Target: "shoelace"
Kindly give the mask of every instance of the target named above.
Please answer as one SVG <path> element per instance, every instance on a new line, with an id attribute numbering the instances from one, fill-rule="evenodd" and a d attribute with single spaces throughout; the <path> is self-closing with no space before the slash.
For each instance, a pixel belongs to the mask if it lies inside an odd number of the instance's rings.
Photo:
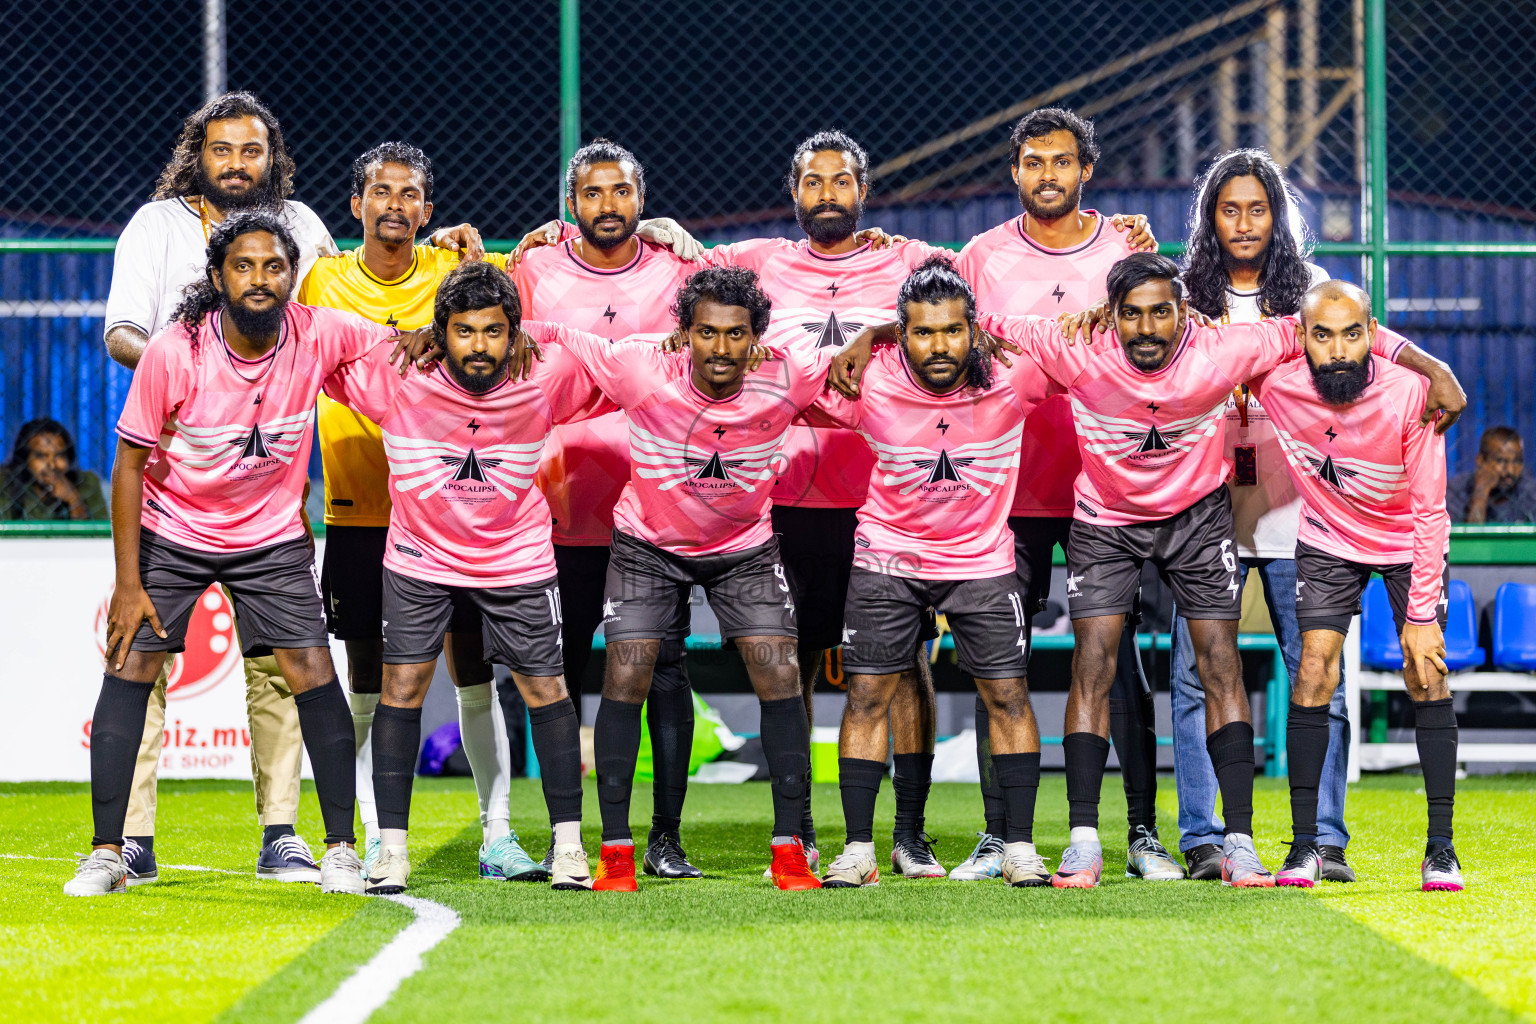
<path id="1" fill-rule="evenodd" d="M 1167 851 L 1161 842 L 1156 829 L 1149 829 L 1145 826 L 1136 826 L 1137 837 L 1130 845 L 1129 850 L 1130 854 L 1147 853 L 1168 857 Z"/>
<path id="2" fill-rule="evenodd" d="M 1035 854 L 1017 854 L 1007 858 L 1010 863 L 1019 868 L 1032 873 L 1041 874 L 1047 874 L 1047 864 L 1037 851 Z"/>
<path id="3" fill-rule="evenodd" d="M 275 852 L 283 859 L 301 859 L 310 866 L 314 863 L 311 852 L 305 843 L 297 835 L 284 835 L 275 840 L 272 845 Z"/>
<path id="4" fill-rule="evenodd" d="M 1440 848 L 1426 858 L 1431 871 L 1454 872 L 1459 871 L 1459 864 L 1452 846 L 1447 845 Z"/>
<path id="5" fill-rule="evenodd" d="M 134 861 L 144 853 L 143 847 L 132 839 L 125 839 L 121 853 L 121 857 L 129 874 L 135 878 L 139 877 L 138 873 L 131 866 Z"/>
<path id="6" fill-rule="evenodd" d="M 921 864 L 937 863 L 933 850 L 933 841 L 927 833 L 921 833 L 916 836 L 903 838 L 895 845 L 912 860 Z"/>
<path id="7" fill-rule="evenodd" d="M 967 859 L 970 862 L 979 861 L 991 856 L 1002 856 L 1005 850 L 1004 845 L 1000 839 L 986 832 L 978 832 L 979 841 Z"/>
<path id="8" fill-rule="evenodd" d="M 1266 870 L 1255 849 L 1245 844 L 1235 844 L 1231 852 L 1225 855 L 1235 868 L 1234 875 L 1239 875 L 1249 873 L 1262 873 Z"/>
<path id="9" fill-rule="evenodd" d="M 1093 868 L 1096 849 L 1087 845 L 1070 845 L 1062 856 L 1059 871 L 1065 873 L 1087 870 Z"/>
<path id="10" fill-rule="evenodd" d="M 348 846 L 339 846 L 328 849 L 322 860 L 344 869 L 361 870 L 362 864 L 354 849 Z M 386 855 L 381 849 L 379 861 L 384 859 Z M 379 862 L 375 861 L 375 868 Z"/>
<path id="11" fill-rule="evenodd" d="M 77 877 L 93 873 L 103 873 L 109 876 L 113 873 L 113 866 L 107 859 L 95 857 L 94 853 L 80 856 L 78 860 Z"/>
<path id="12" fill-rule="evenodd" d="M 1303 867 L 1309 856 L 1314 856 L 1321 860 L 1321 852 L 1315 847 L 1304 843 L 1286 842 L 1291 848 L 1286 858 L 1282 870 Z"/>

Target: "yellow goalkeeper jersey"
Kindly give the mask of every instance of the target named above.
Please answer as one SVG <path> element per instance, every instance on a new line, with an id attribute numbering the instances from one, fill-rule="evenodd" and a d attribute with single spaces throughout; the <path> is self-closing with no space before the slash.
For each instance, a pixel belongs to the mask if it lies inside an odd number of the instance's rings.
<path id="1" fill-rule="evenodd" d="M 382 280 L 369 271 L 362 261 L 362 247 L 317 261 L 304 280 L 298 299 L 299 303 L 348 310 L 373 321 L 408 331 L 427 325 L 432 319 L 436 290 L 441 280 L 459 263 L 460 253 L 425 245 L 417 245 L 410 270 L 396 280 Z M 323 395 L 318 398 L 318 426 L 325 487 L 325 524 L 330 525 L 388 527 L 391 505 L 387 484 L 389 472 L 380 430 L 372 421 Z M 487 253 L 485 260 L 505 270 L 508 255 Z"/>

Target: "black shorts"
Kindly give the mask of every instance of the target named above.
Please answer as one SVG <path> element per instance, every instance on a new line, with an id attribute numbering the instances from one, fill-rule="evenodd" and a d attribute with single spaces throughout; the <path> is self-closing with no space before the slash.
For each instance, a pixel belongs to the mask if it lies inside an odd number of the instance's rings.
<path id="1" fill-rule="evenodd" d="M 842 659 L 845 672 L 866 675 L 884 675 L 912 667 L 915 647 L 930 609 L 945 614 L 954 639 L 958 661 L 963 670 L 978 678 L 1014 678 L 1026 675 L 1029 640 L 1023 585 L 1016 574 L 966 581 L 935 581 L 893 576 L 855 567 L 852 572 L 845 618 Z"/>
<path id="2" fill-rule="evenodd" d="M 229 589 L 243 651 L 249 658 L 273 649 L 328 647 L 318 578 L 308 540 L 300 539 L 234 553 L 204 552 L 171 543 L 144 529 L 140 541 L 140 578 L 168 636 L 162 638 L 144 621 L 132 641 L 131 650 L 155 652 L 183 652 L 187 627 L 197 601 L 211 584 L 219 583 Z"/>
<path id="3" fill-rule="evenodd" d="M 1026 606 L 1031 614 L 1043 611 L 1046 606 L 1051 584 L 1053 549 L 1059 544 L 1065 550 L 1073 520 L 1069 517 L 1016 517 L 1008 518 L 1008 525 L 1013 533 L 1018 577 L 1026 592 Z"/>
<path id="4" fill-rule="evenodd" d="M 674 554 L 615 529 L 613 536 L 605 589 L 603 625 L 607 642 L 665 638 L 676 633 L 681 616 L 688 615 L 691 587 L 701 585 L 720 624 L 723 640 L 746 636 L 797 636 L 795 603 L 780 560 L 776 541 L 738 552 L 693 557 Z"/>
<path id="5" fill-rule="evenodd" d="M 1401 633 L 1405 623 L 1411 583 L 1412 563 L 1382 566 L 1353 562 L 1298 541 L 1295 556 L 1297 579 L 1296 610 L 1298 629 L 1302 631 L 1325 629 L 1347 635 L 1352 618 L 1360 612 L 1361 597 L 1373 573 L 1380 573 L 1385 584 L 1397 632 Z M 1445 596 L 1448 592 L 1449 568 L 1447 563 L 1442 575 L 1441 600 L 1437 606 L 1437 621 L 1443 630 L 1447 621 L 1448 606 Z"/>
<path id="6" fill-rule="evenodd" d="M 454 618 L 476 618 L 484 640 L 485 661 L 504 664 L 516 672 L 530 676 L 559 676 L 563 674 L 560 592 L 556 578 L 507 588 L 456 587 L 413 578 L 385 569 L 383 578 L 384 636 L 384 664 L 417 664 L 436 660 L 443 647 L 444 636 Z"/>
<path id="7" fill-rule="evenodd" d="M 852 508 L 818 508 L 775 505 L 771 511 L 772 521 L 785 571 L 794 596 L 800 647 L 807 650 L 827 650 L 840 645 L 850 573 L 854 558 L 854 538 L 857 525 L 857 510 Z"/>
<path id="8" fill-rule="evenodd" d="M 1132 613 L 1144 562 L 1151 561 L 1172 592 L 1180 615 L 1191 620 L 1238 620 L 1241 615 L 1241 591 L 1229 490 L 1223 485 L 1176 515 L 1155 522 L 1107 527 L 1074 519 L 1067 548 L 1068 575 L 1066 596 L 1072 619 Z"/>

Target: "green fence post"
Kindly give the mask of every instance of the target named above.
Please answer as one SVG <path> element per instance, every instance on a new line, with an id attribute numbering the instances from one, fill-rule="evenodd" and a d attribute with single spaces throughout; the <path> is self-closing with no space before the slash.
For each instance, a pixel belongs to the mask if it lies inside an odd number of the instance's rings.
<path id="1" fill-rule="evenodd" d="M 559 217 L 570 220 L 565 204 L 565 169 L 571 157 L 581 145 L 580 0 L 561 0 L 560 41 L 560 128 L 561 150 L 558 192 Z"/>
<path id="2" fill-rule="evenodd" d="M 1364 194 L 1369 212 L 1368 239 L 1371 246 L 1369 279 L 1373 316 L 1381 323 L 1386 323 L 1387 305 L 1387 221 L 1388 183 L 1386 153 L 1387 129 L 1386 117 L 1385 32 L 1385 0 L 1365 0 L 1365 54 L 1364 87 L 1366 96 L 1367 164 L 1367 180 Z"/>

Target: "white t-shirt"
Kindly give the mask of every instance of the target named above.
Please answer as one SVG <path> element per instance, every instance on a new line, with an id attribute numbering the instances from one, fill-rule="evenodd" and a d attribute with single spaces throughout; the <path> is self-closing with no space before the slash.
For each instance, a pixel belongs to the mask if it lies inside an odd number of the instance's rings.
<path id="1" fill-rule="evenodd" d="M 1247 399 L 1248 427 L 1245 440 L 1256 447 L 1257 485 L 1237 486 L 1229 480 L 1239 555 L 1248 558 L 1294 558 L 1298 532 L 1301 500 L 1292 483 L 1274 427 L 1257 400 L 1250 394 Z M 1227 323 L 1252 323 L 1263 319 L 1258 306 L 1259 291 L 1238 291 L 1229 287 L 1227 291 Z M 1237 395 L 1228 399 L 1226 436 L 1228 453 L 1243 440 Z M 1317 265 L 1308 264 L 1312 286 L 1328 279 L 1328 273 Z"/>
<path id="2" fill-rule="evenodd" d="M 152 337 L 165 327 L 182 298 L 183 288 L 204 277 L 207 261 L 207 244 L 199 210 L 180 198 L 150 202 L 140 208 L 125 226 L 115 248 L 113 273 L 106 306 L 106 331 L 120 324 L 130 324 Z M 282 216 L 301 252 L 293 295 L 318 256 L 335 252 L 335 244 L 321 219 L 306 205 L 288 199 Z"/>

